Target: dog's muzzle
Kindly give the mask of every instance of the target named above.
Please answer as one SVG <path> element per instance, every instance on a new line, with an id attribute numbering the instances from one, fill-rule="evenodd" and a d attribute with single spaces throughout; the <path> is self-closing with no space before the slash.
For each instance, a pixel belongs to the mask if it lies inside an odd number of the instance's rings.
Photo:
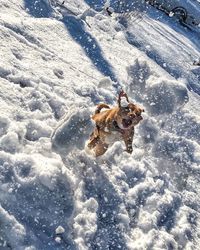
<path id="1" fill-rule="evenodd" d="M 132 125 L 136 125 L 137 124 L 143 119 L 141 115 L 139 115 L 137 116 L 133 118 L 134 117 L 130 118 L 127 118 L 122 120 L 122 124 L 124 128 L 128 128 Z"/>
<path id="2" fill-rule="evenodd" d="M 124 128 L 127 128 L 132 125 L 132 121 L 134 121 L 130 118 L 128 119 L 124 119 L 122 120 L 122 124 Z"/>

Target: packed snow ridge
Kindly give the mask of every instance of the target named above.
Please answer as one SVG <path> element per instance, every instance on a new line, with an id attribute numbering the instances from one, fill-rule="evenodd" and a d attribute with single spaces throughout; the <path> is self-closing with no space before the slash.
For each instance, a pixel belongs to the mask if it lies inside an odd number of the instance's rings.
<path id="1" fill-rule="evenodd" d="M 115 1 L 88 1 L 74 0 L 69 1 L 27 0 L 0 0 L 0 34 L 1 38 L 0 85 L 0 250 L 56 250 L 67 249 L 71 250 L 122 249 L 141 250 L 152 249 L 200 249 L 200 195 L 200 67 L 193 65 L 193 61 L 200 59 L 200 33 L 198 28 L 192 29 L 183 26 L 176 20 L 155 9 L 151 6 L 132 1 L 123 2 Z M 94 111 L 97 103 L 104 102 L 111 106 L 116 104 L 117 95 L 122 87 L 132 101 L 144 107 L 145 111 L 144 119 L 136 129 L 133 144 L 133 154 L 126 153 L 122 142 L 115 142 L 102 157 L 96 158 L 86 153 L 84 146 L 94 126 L 90 118 Z M 110 6 L 114 11 L 110 16 L 105 7 Z"/>

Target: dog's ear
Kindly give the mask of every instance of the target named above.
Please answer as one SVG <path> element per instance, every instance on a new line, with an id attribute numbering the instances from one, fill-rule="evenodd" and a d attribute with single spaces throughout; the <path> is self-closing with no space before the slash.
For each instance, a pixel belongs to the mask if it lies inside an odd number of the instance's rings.
<path id="1" fill-rule="evenodd" d="M 122 89 L 120 93 L 119 92 L 118 101 L 118 106 L 121 107 L 121 98 L 124 97 L 125 97 L 128 103 L 129 103 L 129 100 L 127 95 Z"/>

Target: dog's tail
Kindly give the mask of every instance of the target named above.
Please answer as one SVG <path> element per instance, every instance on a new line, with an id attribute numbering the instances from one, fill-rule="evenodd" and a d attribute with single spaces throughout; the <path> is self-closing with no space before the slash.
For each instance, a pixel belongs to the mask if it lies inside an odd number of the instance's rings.
<path id="1" fill-rule="evenodd" d="M 100 113 L 101 109 L 103 108 L 110 109 L 110 108 L 108 105 L 104 104 L 99 104 L 96 109 L 95 111 L 95 115 L 96 114 Z"/>

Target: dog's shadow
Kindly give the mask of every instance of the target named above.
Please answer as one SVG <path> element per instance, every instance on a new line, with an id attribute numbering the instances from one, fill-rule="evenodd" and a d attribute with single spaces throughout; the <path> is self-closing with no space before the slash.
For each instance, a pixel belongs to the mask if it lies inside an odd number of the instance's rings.
<path id="1" fill-rule="evenodd" d="M 71 160 L 70 165 L 75 165 L 78 169 L 80 178 L 83 178 L 84 184 L 84 195 L 88 201 L 91 198 L 93 198 L 97 201 L 98 205 L 97 216 L 97 229 L 95 234 L 94 234 L 90 243 L 91 245 L 91 249 L 127 249 L 126 245 L 126 241 L 124 237 L 123 230 L 120 229 L 120 221 L 119 216 L 121 208 L 123 203 L 122 199 L 113 185 L 109 178 L 106 174 L 103 169 L 103 165 L 99 161 L 94 158 L 89 156 L 82 150 L 76 158 L 72 157 Z M 85 166 L 84 168 L 76 165 L 78 163 Z"/>

